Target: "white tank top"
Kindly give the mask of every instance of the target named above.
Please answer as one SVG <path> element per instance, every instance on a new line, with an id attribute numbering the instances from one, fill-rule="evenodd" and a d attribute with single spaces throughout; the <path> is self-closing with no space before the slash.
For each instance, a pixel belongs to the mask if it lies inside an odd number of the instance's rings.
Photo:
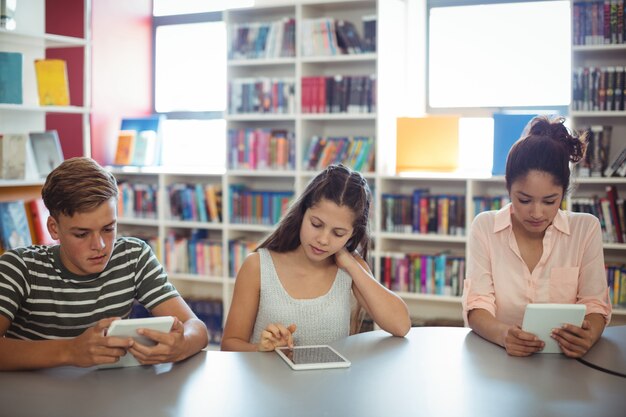
<path id="1" fill-rule="evenodd" d="M 297 329 L 294 335 L 294 344 L 302 345 L 326 344 L 349 335 L 350 330 L 351 296 L 352 279 L 345 270 L 338 268 L 334 282 L 328 293 L 313 299 L 293 299 L 284 288 L 277 275 L 271 255 L 267 249 L 259 249 L 261 273 L 259 305 L 251 343 L 259 343 L 261 333 L 269 323 L 281 323 L 287 326 L 292 323 L 296 323 Z"/>

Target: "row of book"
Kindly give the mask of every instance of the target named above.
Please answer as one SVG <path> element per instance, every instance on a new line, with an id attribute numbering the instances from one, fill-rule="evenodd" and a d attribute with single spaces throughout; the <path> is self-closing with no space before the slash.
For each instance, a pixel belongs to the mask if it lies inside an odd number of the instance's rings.
<path id="1" fill-rule="evenodd" d="M 41 198 L 28 201 L 21 200 L 0 202 L 0 252 L 22 246 L 34 244 L 46 245 L 57 243 L 50 235 L 46 225 L 49 213 Z"/>
<path id="2" fill-rule="evenodd" d="M 348 54 L 356 54 L 367 53 L 376 51 L 376 16 L 370 15 L 362 17 L 363 26 L 362 35 L 360 35 L 355 24 L 347 20 L 325 17 L 310 19 L 304 19 L 301 24 L 301 34 L 303 39 L 301 52 L 303 56 L 318 56 Z"/>
<path id="3" fill-rule="evenodd" d="M 219 346 L 221 342 L 223 330 L 222 324 L 224 319 L 223 314 L 223 304 L 222 300 L 213 298 L 190 298 L 184 297 L 184 300 L 197 317 L 206 325 L 209 335 L 209 343 L 215 346 Z M 135 301 L 133 305 L 129 318 L 141 318 L 150 317 L 153 315 L 143 306 L 139 302 Z"/>
<path id="4" fill-rule="evenodd" d="M 278 78 L 258 77 L 256 78 L 240 78 L 231 80 L 228 84 L 228 103 L 229 114 L 265 113 L 278 114 L 295 114 L 295 86 L 294 79 L 288 77 Z"/>
<path id="5" fill-rule="evenodd" d="M 174 233 L 169 234 L 165 243 L 165 260 L 164 264 L 168 273 L 175 273 L 194 274 L 209 277 L 221 277 L 224 270 L 222 245 L 221 240 L 211 239 L 205 231 L 193 230 L 188 237 Z M 256 249 L 258 242 L 239 239 L 233 239 L 228 241 L 228 254 L 229 258 L 228 267 L 229 276 L 235 278 L 248 254 Z"/>
<path id="6" fill-rule="evenodd" d="M 578 177 L 609 177 L 617 172 L 617 166 L 615 171 L 607 169 L 609 165 L 608 157 L 610 152 L 612 131 L 612 126 L 608 125 L 593 125 L 582 127 L 578 130 L 586 133 L 588 141 L 585 156 L 576 166 L 575 169 Z M 611 167 L 615 161 L 611 161 Z"/>
<path id="7" fill-rule="evenodd" d="M 36 79 L 39 104 L 43 106 L 49 105 L 66 106 L 70 105 L 70 99 L 67 75 L 67 66 L 66 61 L 59 59 L 34 59 L 35 80 Z M 24 70 L 23 59 L 23 54 L 19 52 L 12 52 L 0 51 L 0 103 L 15 104 L 24 104 L 23 93 L 23 74 Z"/>
<path id="8" fill-rule="evenodd" d="M 271 22 L 259 22 L 237 23 L 228 26 L 228 33 L 229 45 L 228 56 L 230 60 L 245 59 L 255 59 L 287 57 L 295 57 L 295 32 L 296 28 L 295 19 L 286 16 L 285 18 Z"/>
<path id="9" fill-rule="evenodd" d="M 602 196 L 595 196 L 587 198 L 574 198 L 571 202 L 573 212 L 583 212 L 592 214 L 600 220 L 604 242 L 611 243 L 626 243 L 626 207 L 624 198 L 619 198 L 617 189 L 614 185 L 606 185 L 606 195 Z"/>
<path id="10" fill-rule="evenodd" d="M 591 45 L 614 44 L 622 44 L 626 41 L 624 6 L 624 0 L 601 0 L 597 1 L 577 1 L 573 3 L 572 10 L 572 33 L 574 45 Z"/>
<path id="11" fill-rule="evenodd" d="M 510 197 L 507 195 L 503 195 L 499 196 L 476 196 L 472 198 L 474 216 L 475 216 L 484 211 L 499 210 L 510 202 Z"/>
<path id="12" fill-rule="evenodd" d="M 174 183 L 167 186 L 167 191 L 169 200 L 170 218 L 176 220 L 208 222 L 216 223 L 222 221 L 221 184 L 183 183 Z"/>
<path id="13" fill-rule="evenodd" d="M 626 307 L 626 264 L 608 264 L 606 267 L 607 282 L 609 290 L 609 296 L 613 306 Z"/>
<path id="14" fill-rule="evenodd" d="M 229 129 L 227 139 L 228 164 L 230 169 L 279 170 L 291 170 L 295 169 L 295 136 L 294 132 L 281 129 L 247 128 L 242 128 L 238 129 Z"/>
<path id="15" fill-rule="evenodd" d="M 182 236 L 173 231 L 169 233 L 165 240 L 164 247 L 164 251 L 165 267 L 169 273 L 185 273 L 205 276 L 220 277 L 223 273 L 223 261 L 222 244 L 221 239 L 211 239 L 206 230 L 194 230 L 187 236 Z"/>
<path id="16" fill-rule="evenodd" d="M 129 218 L 157 219 L 158 215 L 158 186 L 154 184 L 143 183 L 123 181 L 118 181 L 118 216 Z"/>
<path id="17" fill-rule="evenodd" d="M 393 291 L 451 296 L 461 296 L 463 289 L 463 281 L 465 274 L 465 258 L 461 256 L 452 256 L 446 252 L 434 255 L 415 253 L 393 252 L 384 254 L 380 259 L 381 274 L 379 280 L 384 286 Z"/>
<path id="18" fill-rule="evenodd" d="M 302 77 L 301 84 L 302 91 L 301 108 L 303 113 L 374 113 L 376 109 L 376 75 L 364 76 L 352 76 L 336 75 L 334 76 L 318 76 Z"/>
<path id="19" fill-rule="evenodd" d="M 572 109 L 579 111 L 622 111 L 625 109 L 624 98 L 624 88 L 626 84 L 626 76 L 625 67 L 621 66 L 611 66 L 607 67 L 580 67 L 574 68 L 572 76 Z"/>
<path id="20" fill-rule="evenodd" d="M 0 133 L 0 179 L 8 179 L 35 180 L 44 178 L 63 161 L 63 154 L 58 134 L 56 130 L 49 130 L 51 131 L 23 133 Z"/>
<path id="21" fill-rule="evenodd" d="M 411 195 L 382 193 L 382 230 L 389 232 L 410 233 L 416 233 L 425 234 L 429 233 L 454 236 L 463 236 L 465 232 L 465 195 L 431 194 L 428 189 L 415 189 Z"/>
<path id="22" fill-rule="evenodd" d="M 251 190 L 245 184 L 232 184 L 230 187 L 230 219 L 232 223 L 266 225 L 275 225 L 286 211 L 294 195 L 293 191 Z"/>
<path id="23" fill-rule="evenodd" d="M 357 171 L 364 172 L 372 172 L 375 168 L 375 150 L 374 137 L 364 136 L 342 137 L 325 137 L 316 135 L 310 139 L 308 148 L 304 156 L 303 165 L 304 169 L 314 171 L 325 169 L 328 165 L 332 164 L 341 163 Z"/>

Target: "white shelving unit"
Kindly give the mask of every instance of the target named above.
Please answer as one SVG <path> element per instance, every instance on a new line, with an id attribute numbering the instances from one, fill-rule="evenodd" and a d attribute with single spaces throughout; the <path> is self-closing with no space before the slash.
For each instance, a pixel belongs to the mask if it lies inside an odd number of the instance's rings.
<path id="1" fill-rule="evenodd" d="M 373 249 L 372 254 L 375 276 L 380 276 L 380 257 L 387 252 L 414 252 L 430 254 L 447 251 L 453 255 L 465 255 L 467 236 L 445 236 L 433 234 L 410 234 L 386 232 L 381 228 L 381 195 L 387 192 L 408 193 L 417 188 L 429 188 L 433 193 L 465 195 L 465 228 L 466 232 L 474 216 L 473 200 L 474 196 L 495 196 L 507 194 L 503 177 L 483 178 L 469 178 L 451 174 L 421 174 L 413 176 L 395 176 L 396 116 L 403 114 L 401 97 L 406 91 L 408 79 L 416 75 L 406 73 L 406 41 L 402 35 L 416 29 L 405 26 L 406 14 L 416 12 L 406 2 L 398 0 L 340 1 L 321 1 L 302 1 L 295 4 L 256 7 L 225 12 L 227 23 L 271 22 L 287 17 L 294 18 L 297 26 L 303 19 L 322 17 L 344 18 L 358 23 L 363 15 L 377 15 L 378 52 L 352 56 L 301 57 L 299 47 L 295 57 L 266 59 L 232 60 L 228 63 L 229 79 L 260 76 L 275 77 L 293 77 L 296 81 L 296 108 L 294 114 L 236 114 L 227 116 L 227 128 L 271 128 L 291 130 L 295 133 L 295 169 L 286 171 L 262 171 L 228 170 L 222 173 L 196 173 L 188 175 L 146 170 L 115 172 L 118 177 L 132 181 L 146 180 L 158 184 L 160 192 L 158 220 L 120 220 L 122 228 L 150 229 L 162 241 L 171 229 L 183 230 L 193 228 L 207 229 L 211 235 L 222 240 L 225 266 L 229 264 L 228 243 L 231 239 L 242 238 L 259 241 L 273 230 L 271 226 L 234 224 L 229 217 L 229 200 L 227 192 L 231 184 L 244 183 L 255 189 L 292 190 L 298 195 L 315 173 L 303 169 L 303 157 L 311 135 L 367 135 L 376 137 L 376 167 L 374 171 L 364 173 L 374 190 Z M 339 73 L 349 75 L 375 74 L 378 82 L 376 114 L 304 114 L 300 110 L 301 94 L 299 81 L 306 76 L 334 75 Z M 183 179 L 202 182 L 221 182 L 223 193 L 223 222 L 218 224 L 168 221 L 165 191 L 167 184 Z M 232 295 L 234 280 L 225 267 L 223 276 L 200 276 L 171 274 L 171 278 L 184 295 L 221 297 L 224 301 L 224 313 L 226 317 Z M 412 316 L 423 319 L 461 320 L 460 297 L 405 293 L 399 293 L 409 306 Z M 602 192 L 605 183 L 617 183 L 626 197 L 626 180 L 580 179 L 578 193 Z M 605 244 L 607 259 L 626 259 L 626 244 Z M 626 323 L 626 311 L 615 311 L 614 323 Z M 302 45 L 301 33 L 296 30 L 296 45 Z M 624 122 L 612 114 L 606 117 L 619 124 Z M 600 115 L 594 114 L 580 117 L 595 117 Z"/>
<path id="2" fill-rule="evenodd" d="M 91 144 L 90 133 L 90 107 L 91 99 L 90 88 L 91 70 L 90 66 L 91 46 L 90 24 L 91 0 L 84 0 L 84 17 L 83 21 L 85 37 L 81 38 L 45 33 L 46 0 L 34 0 L 26 2 L 19 2 L 16 9 L 15 18 L 17 25 L 16 30 L 11 30 L 0 29 L 0 50 L 8 52 L 19 52 L 23 54 L 23 104 L 0 104 L 0 132 L 15 133 L 38 131 L 44 131 L 46 127 L 46 114 L 81 114 L 82 128 L 82 145 L 84 155 L 90 155 Z M 54 48 L 80 48 L 83 52 L 84 58 L 82 79 L 83 83 L 83 89 L 82 106 L 40 106 L 38 102 L 37 85 L 34 67 L 34 59 L 46 58 L 46 50 Z"/>
<path id="3" fill-rule="evenodd" d="M 610 164 L 626 146 L 626 110 L 614 110 L 610 111 L 604 110 L 576 110 L 572 107 L 570 111 L 570 119 L 572 127 L 579 129 L 595 125 L 612 126 L 610 149 L 608 160 Z M 610 43 L 577 45 L 575 39 L 572 39 L 572 69 L 583 67 L 591 68 L 614 67 L 626 67 L 626 43 L 620 44 Z M 577 178 L 576 187 L 572 197 L 606 197 L 606 186 L 611 185 L 615 186 L 621 199 L 626 197 L 626 178 L 590 177 L 592 178 Z M 605 260 L 607 263 L 622 264 L 626 262 L 626 243 L 604 243 Z M 614 311 L 613 324 L 626 324 L 626 312 L 622 309 Z M 572 0 L 572 23 L 576 20 L 574 6 L 582 3 L 578 0 Z M 571 207 L 571 198 L 567 203 Z"/>

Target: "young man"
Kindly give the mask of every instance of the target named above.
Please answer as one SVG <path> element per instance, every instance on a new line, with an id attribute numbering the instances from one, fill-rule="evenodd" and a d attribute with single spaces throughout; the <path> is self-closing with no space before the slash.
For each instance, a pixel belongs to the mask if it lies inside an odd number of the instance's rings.
<path id="1" fill-rule="evenodd" d="M 50 212 L 47 224 L 51 236 L 59 241 L 59 245 L 23 247 L 8 251 L 0 257 L 0 337 L 0 370 L 23 370 L 69 365 L 85 367 L 116 362 L 128 351 L 144 364 L 180 361 L 200 351 L 209 342 L 206 327 L 194 314 L 167 279 L 166 273 L 147 244 L 136 238 L 116 238 L 117 203 L 118 191 L 115 178 L 89 157 L 68 159 L 48 175 L 42 190 L 43 201 Z M 141 333 L 157 342 L 156 346 L 148 347 L 125 338 L 106 337 L 106 330 L 114 319 L 128 317 L 135 298 L 156 316 L 174 316 L 176 320 L 170 333 L 163 333 L 146 329 Z"/>

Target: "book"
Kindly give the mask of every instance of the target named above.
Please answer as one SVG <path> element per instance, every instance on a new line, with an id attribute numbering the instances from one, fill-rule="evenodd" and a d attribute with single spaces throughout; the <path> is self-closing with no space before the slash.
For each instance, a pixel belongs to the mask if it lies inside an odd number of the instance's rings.
<path id="1" fill-rule="evenodd" d="M 603 173 L 605 177 L 610 177 L 617 173 L 618 169 L 626 162 L 626 146 L 620 153 L 607 167 L 604 171 L 604 173 Z"/>
<path id="2" fill-rule="evenodd" d="M 32 226 L 31 228 L 33 237 L 33 242 L 42 245 L 49 245 L 57 243 L 57 242 L 50 234 L 47 227 L 47 220 L 50 214 L 41 197 L 27 202 L 27 210 Z"/>
<path id="3" fill-rule="evenodd" d="M 355 26 L 351 21 L 341 19 L 336 21 L 335 26 L 336 24 L 335 30 L 337 37 L 337 43 L 340 50 L 345 54 L 358 54 L 363 52 L 361 39 Z"/>
<path id="4" fill-rule="evenodd" d="M 453 171 L 458 167 L 459 157 L 459 116 L 429 116 L 418 118 L 397 118 L 396 172 L 425 170 L 428 171 Z"/>
<path id="5" fill-rule="evenodd" d="M 121 119 L 120 131 L 134 131 L 134 143 L 133 147 L 130 151 L 128 162 L 121 165 L 153 166 L 160 165 L 161 161 L 162 134 L 161 130 L 162 122 L 166 117 L 162 115 L 152 115 L 143 117 L 130 117 Z"/>
<path id="6" fill-rule="evenodd" d="M 12 249 L 18 247 L 32 245 L 32 239 L 25 207 L 24 201 L 18 200 L 19 201 L 0 202 L 0 242 L 5 250 Z"/>
<path id="7" fill-rule="evenodd" d="M 23 104 L 23 89 L 22 85 L 23 81 L 22 77 L 23 57 L 22 53 L 0 51 L 0 103 L 17 104 Z"/>
<path id="8" fill-rule="evenodd" d="M 135 137 L 135 144 L 132 159 L 132 165 L 139 166 L 150 166 L 154 165 L 156 161 L 157 143 L 157 133 L 151 130 L 142 130 Z"/>
<path id="9" fill-rule="evenodd" d="M 70 100 L 67 73 L 67 66 L 65 61 L 60 59 L 37 59 L 35 62 L 35 69 L 39 99 L 39 104 L 43 106 L 51 105 L 66 106 L 70 105 Z"/>
<path id="10" fill-rule="evenodd" d="M 621 224 L 617 205 L 618 195 L 617 188 L 613 185 L 607 185 L 606 190 L 607 197 L 609 204 L 609 212 L 612 222 L 614 232 L 613 241 L 620 243 L 624 243 L 623 237 L 622 233 L 623 229 L 626 225 Z"/>
<path id="11" fill-rule="evenodd" d="M 39 179 L 29 135 L 25 133 L 16 133 L 14 134 L 5 134 L 0 137 L 0 177 L 3 179 Z"/>
<path id="12" fill-rule="evenodd" d="M 61 164 L 64 158 L 58 134 L 56 130 L 50 130 L 43 132 L 33 132 L 29 133 L 29 137 L 33 151 L 35 161 L 39 177 L 44 178 L 54 169 Z"/>
<path id="13" fill-rule="evenodd" d="M 537 114 L 515 114 L 493 113 L 494 126 L 493 149 L 493 154 L 492 175 L 504 175 L 506 168 L 506 162 L 509 151 L 511 147 L 520 137 L 525 127 L 528 123 Z"/>
<path id="14" fill-rule="evenodd" d="M 121 130 L 118 132 L 117 145 L 116 152 L 114 162 L 115 165 L 130 165 L 134 154 L 134 152 L 136 133 L 134 130 Z"/>

